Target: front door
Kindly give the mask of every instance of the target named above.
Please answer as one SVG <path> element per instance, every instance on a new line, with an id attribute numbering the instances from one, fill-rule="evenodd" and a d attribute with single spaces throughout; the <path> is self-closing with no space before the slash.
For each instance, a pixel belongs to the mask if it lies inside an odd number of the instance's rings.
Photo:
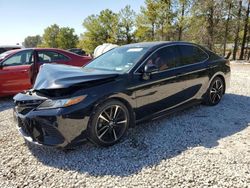
<path id="1" fill-rule="evenodd" d="M 151 55 L 146 61 L 145 65 L 142 65 L 140 69 L 135 73 L 134 77 L 136 87 L 135 90 L 137 107 L 136 112 L 137 119 L 141 119 L 141 118 L 149 116 L 166 109 L 174 106 L 182 102 L 183 100 L 181 95 L 184 87 L 182 82 L 179 82 L 175 69 L 175 67 L 179 60 L 179 52 L 177 46 L 167 46 L 169 47 L 164 47 L 158 50 Z M 155 64 L 159 71 L 154 72 L 146 79 L 142 77 L 143 67 L 148 64 Z"/>
<path id="2" fill-rule="evenodd" d="M 27 51 L 22 51 L 15 54 L 11 56 L 5 60 L 1 63 L 0 74 L 0 96 L 3 96 L 15 94 L 24 90 L 31 88 L 31 67 L 34 62 L 34 58 L 33 51 L 31 50 L 25 50 Z"/>

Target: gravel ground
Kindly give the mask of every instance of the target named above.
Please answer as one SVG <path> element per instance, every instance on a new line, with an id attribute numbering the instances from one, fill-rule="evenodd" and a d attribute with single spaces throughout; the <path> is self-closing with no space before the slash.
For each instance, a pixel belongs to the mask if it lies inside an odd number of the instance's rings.
<path id="1" fill-rule="evenodd" d="M 88 143 L 72 151 L 65 152 L 54 149 L 35 146 L 25 143 L 17 131 L 12 118 L 11 99 L 6 98 L 0 100 L 0 188 L 11 187 L 124 187 L 210 187 L 250 187 L 250 69 L 250 65 L 242 65 L 232 64 L 232 73 L 231 87 L 227 92 L 220 104 L 214 107 L 209 107 L 200 105 L 172 115 L 166 118 L 139 125 L 128 132 L 128 136 L 120 143 L 112 147 L 106 148 L 98 148 Z"/>

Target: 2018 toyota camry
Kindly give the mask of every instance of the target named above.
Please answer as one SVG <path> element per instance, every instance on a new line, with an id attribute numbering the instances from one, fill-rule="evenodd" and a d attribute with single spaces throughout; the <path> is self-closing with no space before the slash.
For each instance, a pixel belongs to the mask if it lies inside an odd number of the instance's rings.
<path id="1" fill-rule="evenodd" d="M 48 64 L 42 66 L 35 83 L 33 89 L 16 95 L 14 99 L 15 104 L 14 115 L 20 132 L 26 140 L 38 144 L 63 148 L 75 146 L 87 139 L 98 145 L 105 146 L 113 145 L 123 137 L 128 128 L 143 120 L 157 118 L 195 104 L 202 103 L 209 105 L 215 105 L 219 103 L 229 85 L 230 73 L 229 61 L 219 56 L 207 49 L 195 44 L 183 42 L 151 42 L 147 43 L 139 43 L 122 46 L 111 50 L 92 61 L 83 68 Z"/>

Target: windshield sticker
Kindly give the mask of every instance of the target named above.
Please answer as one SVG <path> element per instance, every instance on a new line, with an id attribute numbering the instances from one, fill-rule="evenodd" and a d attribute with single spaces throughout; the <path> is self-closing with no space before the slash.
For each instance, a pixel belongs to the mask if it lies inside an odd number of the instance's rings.
<path id="1" fill-rule="evenodd" d="M 126 51 L 128 52 L 139 52 L 143 50 L 143 48 L 131 48 Z"/>

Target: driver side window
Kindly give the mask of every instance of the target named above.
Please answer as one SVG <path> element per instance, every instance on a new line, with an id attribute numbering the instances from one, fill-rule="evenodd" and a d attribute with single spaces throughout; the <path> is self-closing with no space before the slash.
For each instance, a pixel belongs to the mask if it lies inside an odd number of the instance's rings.
<path id="1" fill-rule="evenodd" d="M 32 64 L 34 62 L 34 58 L 33 51 L 24 51 L 17 53 L 10 57 L 6 60 L 3 63 L 4 66 L 8 66 L 25 65 Z"/>
<path id="2" fill-rule="evenodd" d="M 155 65 L 158 69 L 159 72 L 162 71 L 173 68 L 175 67 L 177 62 L 179 58 L 179 52 L 176 46 L 168 46 L 170 47 L 165 47 L 159 50 L 152 54 L 150 58 L 148 59 L 146 64 L 151 64 Z"/>

